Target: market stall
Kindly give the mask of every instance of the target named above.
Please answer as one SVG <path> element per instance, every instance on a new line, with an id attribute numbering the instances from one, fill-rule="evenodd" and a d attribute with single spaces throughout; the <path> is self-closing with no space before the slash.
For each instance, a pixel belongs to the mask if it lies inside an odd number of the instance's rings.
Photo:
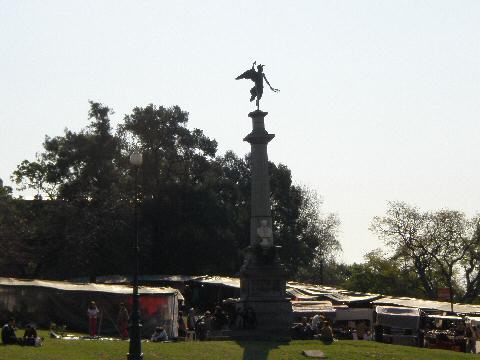
<path id="1" fill-rule="evenodd" d="M 377 306 L 375 310 L 376 314 L 375 333 L 375 340 L 387 343 L 402 345 L 407 345 L 416 346 L 418 342 L 420 319 L 420 310 L 417 308 L 405 308 L 389 306 Z"/>
<path id="2" fill-rule="evenodd" d="M 118 335 L 116 320 L 120 303 L 124 302 L 131 313 L 132 295 L 132 288 L 124 285 L 113 285 L 86 283 L 79 284 L 64 281 L 26 280 L 10 278 L 0 278 L 0 321 L 4 322 L 11 316 L 15 317 L 19 324 L 34 323 L 39 327 L 47 328 L 53 323 L 63 327 L 65 325 L 68 331 L 87 332 L 88 328 L 86 310 L 90 301 L 95 301 L 101 312 L 97 331 L 102 335 Z M 143 335 L 149 337 L 156 326 L 164 326 L 169 336 L 177 337 L 177 329 L 178 299 L 183 296 L 176 290 L 171 288 L 163 288 L 139 287 L 141 320 L 143 327 Z"/>
<path id="3" fill-rule="evenodd" d="M 442 349 L 465 352 L 467 339 L 465 333 L 466 328 L 465 325 L 465 320 L 461 317 L 455 316 L 433 315 L 428 315 L 425 319 L 424 329 L 420 330 L 424 332 L 424 346 L 430 348 L 435 348 Z"/>
<path id="4" fill-rule="evenodd" d="M 364 339 L 364 334 L 372 334 L 373 316 L 373 309 L 367 308 L 358 308 L 336 307 L 335 320 L 333 327 L 334 334 L 337 339 L 357 339 L 359 338 L 357 333 L 360 333 L 360 339 Z"/>

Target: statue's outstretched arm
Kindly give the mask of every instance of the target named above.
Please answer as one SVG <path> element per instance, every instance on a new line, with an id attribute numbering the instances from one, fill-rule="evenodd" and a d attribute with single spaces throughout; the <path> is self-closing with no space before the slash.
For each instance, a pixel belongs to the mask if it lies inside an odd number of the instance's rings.
<path id="1" fill-rule="evenodd" d="M 281 91 L 278 89 L 273 88 L 266 77 L 266 76 L 264 73 L 263 76 L 266 82 L 272 91 L 277 92 Z"/>
<path id="2" fill-rule="evenodd" d="M 252 65 L 252 70 L 254 70 L 255 69 L 256 61 L 254 61 Z"/>

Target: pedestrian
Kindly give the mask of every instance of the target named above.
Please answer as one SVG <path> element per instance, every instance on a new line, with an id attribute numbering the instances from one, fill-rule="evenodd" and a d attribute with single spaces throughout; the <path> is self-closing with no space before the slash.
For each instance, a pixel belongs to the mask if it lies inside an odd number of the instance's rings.
<path id="1" fill-rule="evenodd" d="M 119 312 L 117 318 L 118 331 L 119 331 L 121 339 L 125 340 L 129 338 L 128 329 L 129 314 L 127 309 L 124 303 L 123 302 L 119 304 Z"/>
<path id="2" fill-rule="evenodd" d="M 87 314 L 89 322 L 89 331 L 90 337 L 95 337 L 97 334 L 97 319 L 100 312 L 96 305 L 95 301 L 91 301 L 89 305 L 87 310 Z"/>
<path id="3" fill-rule="evenodd" d="M 479 331 L 476 326 L 477 325 L 472 325 L 472 323 L 470 323 L 466 333 L 467 333 L 468 339 L 468 352 L 470 353 L 476 354 L 477 352 L 476 344 L 479 336 Z"/>
<path id="4" fill-rule="evenodd" d="M 187 320 L 187 326 L 189 331 L 195 331 L 196 323 L 195 311 L 193 307 L 188 311 Z"/>
<path id="5" fill-rule="evenodd" d="M 183 317 L 183 313 L 184 312 L 180 311 L 178 313 L 178 336 L 181 337 L 186 337 L 187 332 L 187 328 L 185 323 L 185 319 Z"/>

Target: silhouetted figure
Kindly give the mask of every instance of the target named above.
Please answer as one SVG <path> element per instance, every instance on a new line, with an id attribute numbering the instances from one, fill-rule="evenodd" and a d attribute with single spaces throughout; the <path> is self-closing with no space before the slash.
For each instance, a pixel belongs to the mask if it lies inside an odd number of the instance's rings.
<path id="1" fill-rule="evenodd" d="M 126 308 L 124 303 L 122 301 L 119 306 L 119 312 L 117 318 L 118 331 L 119 331 L 121 339 L 125 340 L 129 338 L 128 329 L 129 314 L 127 309 Z"/>
<path id="2" fill-rule="evenodd" d="M 216 330 L 220 330 L 228 323 L 228 319 L 223 311 L 220 306 L 216 306 L 215 311 L 213 317 L 213 329 Z"/>
<path id="3" fill-rule="evenodd" d="M 183 312 L 181 311 L 179 311 L 178 316 L 178 336 L 181 337 L 186 337 L 187 331 L 185 320 L 183 317 Z"/>
<path id="4" fill-rule="evenodd" d="M 23 341 L 24 345 L 35 346 L 37 337 L 37 333 L 36 330 L 34 326 L 30 324 L 27 324 L 25 330 L 23 337 Z"/>
<path id="5" fill-rule="evenodd" d="M 246 71 L 237 77 L 236 76 L 236 80 L 243 79 L 248 79 L 252 80 L 255 84 L 255 86 L 251 88 L 250 92 L 251 96 L 250 101 L 251 102 L 256 98 L 257 109 L 259 109 L 259 102 L 262 97 L 263 93 L 263 82 L 264 78 L 270 89 L 274 92 L 279 92 L 280 90 L 272 87 L 263 72 L 264 65 L 259 64 L 257 67 L 257 72 L 255 69 L 256 61 L 252 64 L 252 68 Z"/>
<path id="6" fill-rule="evenodd" d="M 256 327 L 257 323 L 256 315 L 252 307 L 247 307 L 247 308 L 243 310 L 242 314 L 243 318 L 243 325 L 244 329 L 253 329 Z"/>
<path id="7" fill-rule="evenodd" d="M 15 332 L 16 328 L 15 319 L 11 318 L 2 328 L 1 335 L 2 343 L 6 345 L 13 344 L 20 344 L 19 340 L 16 336 Z"/>

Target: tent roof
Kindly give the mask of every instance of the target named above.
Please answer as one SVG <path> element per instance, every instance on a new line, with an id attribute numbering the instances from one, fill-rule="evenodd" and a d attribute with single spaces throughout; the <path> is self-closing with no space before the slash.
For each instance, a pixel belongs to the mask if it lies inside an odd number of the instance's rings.
<path id="1" fill-rule="evenodd" d="M 297 313 L 302 312 L 306 313 L 323 312 L 335 312 L 335 309 L 330 301 L 292 301 L 292 307 L 293 311 Z"/>
<path id="2" fill-rule="evenodd" d="M 428 318 L 436 319 L 449 320 L 463 320 L 463 318 L 462 317 L 454 316 L 436 315 L 427 315 Z"/>
<path id="3" fill-rule="evenodd" d="M 0 277 L 0 286 L 23 287 L 40 287 L 66 291 L 73 291 L 96 292 L 119 294 L 132 294 L 132 289 L 130 286 L 122 285 L 113 285 L 89 283 L 75 283 L 63 281 L 37 280 L 30 280 Z M 175 289 L 167 287 L 139 287 L 139 293 L 143 295 L 151 295 L 174 294 L 182 298 L 181 294 Z"/>
<path id="4" fill-rule="evenodd" d="M 370 302 L 381 297 L 381 295 L 375 294 L 351 294 L 331 293 L 333 294 L 329 294 L 323 295 L 326 297 L 336 302 L 348 303 L 365 302 Z"/>
<path id="5" fill-rule="evenodd" d="M 414 307 L 419 308 L 423 310 L 438 310 L 446 312 L 451 312 L 451 306 L 449 302 L 445 302 L 426 300 L 404 297 L 383 297 L 379 299 L 372 302 L 374 304 L 388 304 L 400 306 L 410 307 Z M 475 313 L 480 313 L 480 305 L 458 304 L 453 304 L 453 312 L 458 313 L 464 314 Z"/>
<path id="6" fill-rule="evenodd" d="M 208 284 L 221 285 L 234 288 L 240 288 L 240 279 L 238 278 L 227 277 L 217 276 L 211 276 L 205 275 L 203 276 L 199 276 L 192 279 L 191 280 L 192 282 L 196 282 Z"/>
<path id="7" fill-rule="evenodd" d="M 377 306 L 376 309 L 377 314 L 382 314 L 394 316 L 408 316 L 419 317 L 420 315 L 420 310 L 417 308 L 394 307 L 392 306 Z"/>
<path id="8" fill-rule="evenodd" d="M 181 282 L 185 282 L 194 279 L 198 278 L 200 276 L 178 275 L 139 275 L 139 281 L 158 281 Z M 107 275 L 105 276 L 100 276 L 96 277 L 97 283 L 110 284 L 123 284 L 132 282 L 132 276 L 128 275 Z M 88 277 L 71 278 L 72 282 L 77 282 L 81 283 L 88 282 Z"/>

